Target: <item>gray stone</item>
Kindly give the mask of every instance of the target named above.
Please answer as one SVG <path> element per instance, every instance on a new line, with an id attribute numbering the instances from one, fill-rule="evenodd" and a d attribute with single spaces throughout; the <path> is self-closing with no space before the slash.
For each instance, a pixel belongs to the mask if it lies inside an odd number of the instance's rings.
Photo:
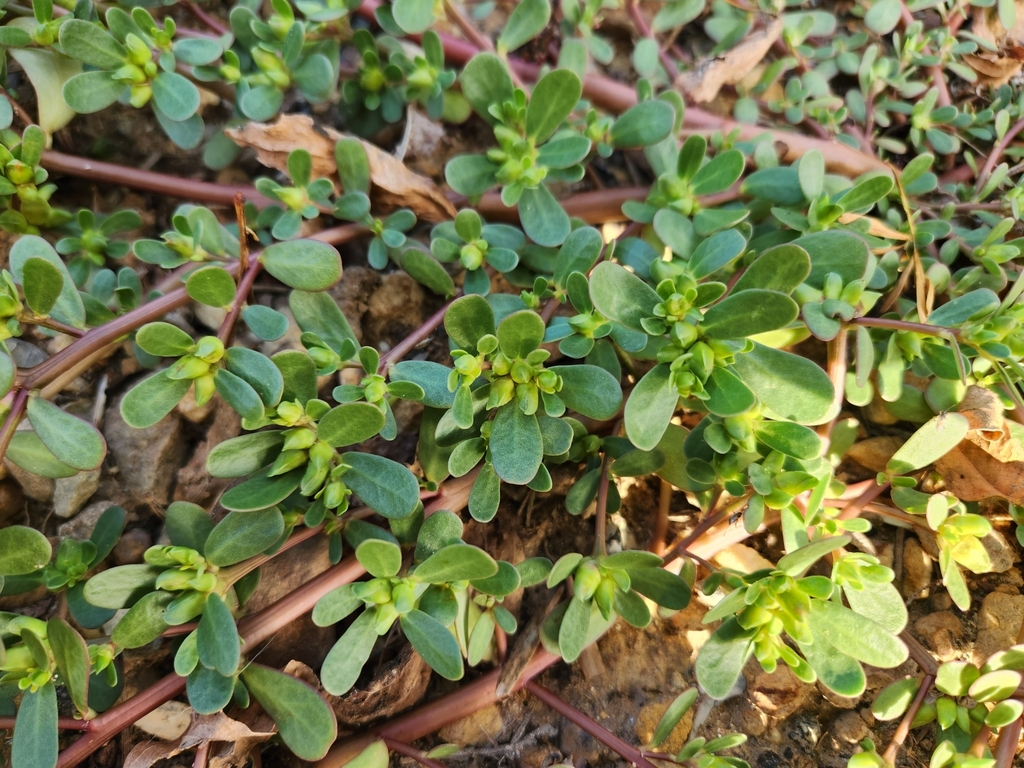
<path id="1" fill-rule="evenodd" d="M 186 447 L 182 434 L 182 420 L 177 414 L 172 413 L 153 426 L 143 429 L 136 429 L 126 424 L 120 414 L 120 399 L 107 408 L 104 433 L 110 450 L 128 490 L 145 500 L 161 505 L 169 503 L 171 488 L 185 455 Z"/>
<path id="2" fill-rule="evenodd" d="M 80 540 L 88 539 L 95 525 L 101 516 L 109 507 L 114 506 L 114 502 L 102 500 L 92 503 L 67 522 L 62 524 L 58 528 L 58 534 L 60 538 L 72 538 Z"/>
<path id="3" fill-rule="evenodd" d="M 989 555 L 991 562 L 991 572 L 998 573 L 1003 573 L 1009 570 L 1017 559 L 1016 547 L 1011 547 L 1001 532 L 993 529 L 980 541 Z"/>
<path id="4" fill-rule="evenodd" d="M 82 471 L 70 477 L 56 479 L 53 496 L 54 514 L 61 518 L 66 519 L 73 517 L 79 511 L 98 489 L 101 473 L 101 469 Z"/>

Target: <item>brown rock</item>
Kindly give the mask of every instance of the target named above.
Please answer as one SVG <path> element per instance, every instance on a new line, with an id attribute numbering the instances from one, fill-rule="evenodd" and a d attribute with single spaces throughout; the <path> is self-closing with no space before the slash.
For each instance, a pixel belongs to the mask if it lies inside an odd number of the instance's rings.
<path id="1" fill-rule="evenodd" d="M 873 472 L 880 472 L 884 471 L 888 462 L 905 441 L 897 436 L 875 436 L 856 443 L 847 451 L 846 457 L 850 458 Z"/>
<path id="2" fill-rule="evenodd" d="M 738 730 L 742 733 L 755 737 L 763 735 L 768 728 L 768 716 L 746 699 L 742 699 L 736 704 L 735 709 L 734 721 Z"/>
<path id="3" fill-rule="evenodd" d="M 364 338 L 363 343 L 378 343 L 382 341 L 393 343 L 407 335 L 422 323 L 425 294 L 424 289 L 409 276 L 402 271 L 386 275 L 381 282 L 380 288 L 374 292 L 368 303 L 368 316 L 363 321 Z"/>
<path id="4" fill-rule="evenodd" d="M 256 591 L 246 605 L 246 612 L 251 614 L 263 609 L 291 592 L 313 577 L 330 567 L 327 541 L 323 536 L 306 541 L 274 558 L 261 568 L 261 578 Z M 318 669 L 336 640 L 334 627 L 318 627 L 312 623 L 310 613 L 306 615 L 288 625 L 257 650 L 247 651 L 254 657 L 259 656 L 263 664 L 280 668 L 293 659 Z"/>
<path id="5" fill-rule="evenodd" d="M 636 716 L 635 733 L 641 744 L 650 744 L 658 724 L 668 707 L 673 702 L 671 698 L 660 702 L 648 704 L 641 708 Z M 691 732 L 694 718 L 694 707 L 690 707 L 665 741 L 658 747 L 658 751 L 675 754 L 679 752 L 685 744 Z"/>
<path id="6" fill-rule="evenodd" d="M 9 460 L 5 459 L 4 463 L 13 478 L 17 481 L 25 495 L 34 500 L 46 503 L 52 499 L 54 492 L 55 480 L 30 473 L 20 468 Z"/>
<path id="7" fill-rule="evenodd" d="M 366 339 L 363 327 L 363 319 L 368 310 L 368 301 L 380 285 L 381 278 L 379 273 L 368 267 L 346 267 L 344 274 L 344 279 L 333 287 L 329 291 L 348 321 L 357 339 L 364 343 L 369 343 Z"/>
<path id="8" fill-rule="evenodd" d="M 457 744 L 461 746 L 479 746 L 493 742 L 505 727 L 500 705 L 495 703 L 489 705 L 467 717 L 446 726 L 439 731 L 439 735 L 445 742 Z"/>
<path id="9" fill-rule="evenodd" d="M 972 662 L 979 665 L 995 652 L 1011 646 L 1016 642 L 1017 635 L 1024 620 L 1024 595 L 1011 595 L 1000 592 L 993 592 L 985 596 L 977 615 L 978 634 L 973 651 Z"/>
<path id="10" fill-rule="evenodd" d="M 1009 570 L 1018 559 L 1016 547 L 1011 547 L 1002 533 L 996 530 L 992 530 L 980 541 L 989 555 L 991 562 L 990 572 L 997 573 L 1003 573 Z"/>
<path id="11" fill-rule="evenodd" d="M 11 479 L 0 480 L 0 528 L 16 523 L 16 519 L 20 518 L 24 510 L 24 494 L 19 484 Z"/>
<path id="12" fill-rule="evenodd" d="M 240 417 L 235 411 L 217 398 L 210 401 L 219 403 L 216 414 L 204 440 L 198 445 L 187 464 L 178 471 L 174 497 L 174 501 L 187 501 L 207 508 L 233 481 L 229 479 L 213 478 L 206 469 L 206 462 L 210 452 L 216 445 L 239 434 L 241 427 Z"/>
<path id="13" fill-rule="evenodd" d="M 153 426 L 143 429 L 136 429 L 127 425 L 121 417 L 119 399 L 106 410 L 104 433 L 111 453 L 124 479 L 127 489 L 141 497 L 140 501 L 164 505 L 170 500 L 170 491 L 186 449 L 186 442 L 183 438 L 181 418 L 173 412 Z"/>
<path id="14" fill-rule="evenodd" d="M 962 620 L 954 613 L 950 611 L 939 611 L 927 615 L 917 620 L 914 624 L 914 630 L 931 650 L 935 652 L 941 661 L 948 661 L 957 657 L 959 653 L 959 641 L 963 638 L 964 630 Z"/>
<path id="15" fill-rule="evenodd" d="M 924 550 L 918 540 L 914 538 L 908 538 L 904 543 L 902 592 L 905 598 L 922 599 L 929 597 L 928 585 L 932 583 L 932 559 Z"/>
<path id="16" fill-rule="evenodd" d="M 121 565 L 141 563 L 145 552 L 152 544 L 152 538 L 147 530 L 140 528 L 135 528 L 124 533 L 116 545 L 112 553 L 115 563 Z"/>
<path id="17" fill-rule="evenodd" d="M 834 706 L 839 709 L 849 710 L 855 708 L 861 700 L 861 696 L 849 697 L 840 695 L 828 688 L 819 681 L 815 684 L 817 689 L 824 699 Z"/>
<path id="18" fill-rule="evenodd" d="M 799 680 L 786 665 L 781 664 L 770 674 L 766 672 L 757 664 L 750 664 L 744 670 L 749 698 L 765 714 L 782 719 L 788 717 L 801 709 L 815 688 Z"/>
<path id="19" fill-rule="evenodd" d="M 855 744 L 870 736 L 870 729 L 857 711 L 847 711 L 838 716 L 833 724 L 833 732 L 839 740 L 848 744 Z"/>

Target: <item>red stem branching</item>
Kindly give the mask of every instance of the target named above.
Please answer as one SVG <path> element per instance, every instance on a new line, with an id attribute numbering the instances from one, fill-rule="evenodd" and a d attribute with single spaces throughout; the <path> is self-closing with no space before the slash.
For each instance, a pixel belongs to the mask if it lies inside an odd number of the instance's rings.
<path id="1" fill-rule="evenodd" d="M 882 756 L 888 765 L 893 765 L 897 754 L 909 733 L 911 724 L 916 717 L 924 700 L 934 681 L 934 677 L 930 675 L 925 675 L 914 699 L 898 726 L 896 731 Z"/>
<path id="2" fill-rule="evenodd" d="M 653 764 L 645 758 L 640 751 L 614 734 L 587 715 L 577 709 L 537 682 L 531 680 L 525 684 L 525 690 L 612 750 L 633 765 L 642 768 L 656 768 Z"/>

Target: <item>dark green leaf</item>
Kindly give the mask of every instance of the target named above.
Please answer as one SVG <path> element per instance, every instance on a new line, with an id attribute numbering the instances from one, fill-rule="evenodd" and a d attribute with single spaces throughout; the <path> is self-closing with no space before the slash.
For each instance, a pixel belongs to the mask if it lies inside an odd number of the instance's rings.
<path id="1" fill-rule="evenodd" d="M 702 329 L 705 336 L 716 339 L 739 339 L 784 327 L 796 319 L 799 313 L 799 306 L 788 296 L 779 292 L 760 289 L 751 289 L 740 294 L 732 295 L 709 308 L 705 313 Z"/>
<path id="2" fill-rule="evenodd" d="M 772 417 L 807 424 L 820 423 L 826 419 L 832 407 L 834 391 L 827 374 L 810 360 L 784 351 L 766 347 L 755 342 L 754 351 L 737 356 L 733 369 L 768 409 Z"/>
<path id="3" fill-rule="evenodd" d="M 237 670 L 240 659 L 240 644 L 233 616 L 221 597 L 215 593 L 211 593 L 208 597 L 198 626 L 197 643 L 200 660 L 204 666 L 215 670 L 226 676 L 232 675 Z"/>
<path id="4" fill-rule="evenodd" d="M 121 400 L 120 409 L 122 417 L 129 426 L 139 429 L 147 428 L 159 422 L 176 407 L 192 386 L 192 381 L 188 379 L 171 379 L 168 375 L 168 370 L 164 370 L 146 378 L 130 389 Z"/>
<path id="5" fill-rule="evenodd" d="M 33 257 L 26 260 L 22 268 L 22 278 L 26 303 L 35 314 L 42 316 L 47 316 L 60 296 L 63 288 L 63 275 L 53 264 L 46 260 L 38 257 Z"/>
<path id="6" fill-rule="evenodd" d="M 646 373 L 637 384 L 627 401 L 624 413 L 626 432 L 632 443 L 641 450 L 653 450 L 658 444 L 664 434 L 675 411 L 679 396 L 677 391 L 671 380 L 671 372 L 668 364 L 659 364 Z"/>
<path id="7" fill-rule="evenodd" d="M 342 455 L 342 461 L 351 467 L 343 477 L 345 483 L 369 506 L 384 517 L 401 519 L 413 514 L 419 503 L 419 487 L 414 475 L 404 466 L 384 457 L 368 454 L 349 452 Z"/>
<path id="8" fill-rule="evenodd" d="M 90 470 L 100 466 L 106 451 L 106 444 L 98 430 L 90 424 L 62 410 L 55 405 L 39 396 L 29 397 L 27 409 L 29 420 L 40 439 L 58 459 L 69 466 L 82 470 Z"/>
<path id="9" fill-rule="evenodd" d="M 35 692 L 27 691 L 23 694 L 16 718 L 12 746 L 10 756 L 12 768 L 53 768 L 57 765 L 58 753 L 58 712 L 56 692 L 53 683 L 48 681 Z"/>
<path id="10" fill-rule="evenodd" d="M 490 450 L 495 472 L 505 481 L 517 485 L 525 485 L 532 480 L 543 459 L 543 443 L 539 425 L 535 415 L 526 415 L 514 400 L 499 408 L 495 417 L 490 440 Z"/>
<path id="11" fill-rule="evenodd" d="M 337 406 L 322 417 L 317 426 L 317 436 L 333 447 L 338 448 L 362 442 L 378 434 L 385 424 L 385 414 L 374 404 L 363 402 L 352 402 Z"/>
<path id="12" fill-rule="evenodd" d="M 429 583 L 443 583 L 464 580 L 484 579 L 495 575 L 498 571 L 498 565 L 483 549 L 463 544 L 451 544 L 440 549 L 417 566 L 413 576 L 418 580 Z"/>
<path id="13" fill-rule="evenodd" d="M 30 527 L 18 525 L 10 525 L 0 529 L 0 577 L 13 576 L 28 574 L 43 568 L 49 563 L 52 553 L 52 549 L 48 539 L 40 532 Z"/>
<path id="14" fill-rule="evenodd" d="M 206 266 L 192 273 L 186 281 L 186 291 L 191 298 L 201 303 L 215 307 L 227 307 L 232 304 L 235 294 L 235 281 L 227 271 L 218 266 Z"/>
<path id="15" fill-rule="evenodd" d="M 662 301 L 657 293 L 642 280 L 619 265 L 612 262 L 602 262 L 594 268 L 590 282 L 590 294 L 595 307 L 604 315 L 635 331 L 645 332 L 640 320 L 653 316 L 654 307 Z"/>
<path id="16" fill-rule="evenodd" d="M 277 507 L 270 507 L 265 509 L 241 512 L 231 512 L 214 527 L 205 541 L 204 552 L 206 558 L 215 565 L 222 567 L 232 565 L 257 555 L 273 546 L 284 535 L 285 526 L 282 514 Z"/>
<path id="17" fill-rule="evenodd" d="M 428 665 L 445 678 L 451 680 L 461 679 L 463 675 L 462 654 L 455 636 L 443 625 L 431 616 L 419 610 L 413 610 L 401 617 L 402 630 L 412 645 Z"/>

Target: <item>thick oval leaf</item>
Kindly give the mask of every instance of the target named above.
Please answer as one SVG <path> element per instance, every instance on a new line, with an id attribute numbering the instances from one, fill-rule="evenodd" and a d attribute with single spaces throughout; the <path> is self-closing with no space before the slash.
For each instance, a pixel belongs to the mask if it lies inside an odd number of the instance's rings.
<path id="1" fill-rule="evenodd" d="M 457 347 L 471 352 L 475 354 L 477 350 L 477 343 L 482 336 L 495 333 L 495 322 L 494 313 L 486 299 L 477 295 L 468 295 L 455 300 L 445 313 L 444 322 L 445 331 Z"/>
<path id="2" fill-rule="evenodd" d="M 871 263 L 871 253 L 868 244 L 860 237 L 852 232 L 841 230 L 831 230 L 804 235 L 790 244 L 803 248 L 811 260 L 811 272 L 806 281 L 811 286 L 819 290 L 823 288 L 825 277 L 833 272 L 839 275 L 844 285 L 850 282 L 867 277 L 868 268 Z"/>
<path id="3" fill-rule="evenodd" d="M 970 428 L 969 420 L 960 413 L 951 412 L 936 416 L 927 422 L 914 433 L 892 457 L 886 465 L 887 471 L 896 474 L 905 474 L 924 467 L 940 459 L 956 447 L 967 434 Z"/>
<path id="4" fill-rule="evenodd" d="M 316 240 L 293 240 L 274 244 L 264 250 L 259 258 L 268 272 L 283 283 L 293 288 L 304 291 L 323 291 L 337 283 L 342 276 L 342 264 L 337 250 L 331 245 Z"/>
<path id="5" fill-rule="evenodd" d="M 27 407 L 28 417 L 35 432 L 46 447 L 63 463 L 80 470 L 89 470 L 97 468 L 101 463 L 106 451 L 105 441 L 97 429 L 87 422 L 68 413 L 41 397 L 35 396 L 29 398 Z"/>
<path id="6" fill-rule="evenodd" d="M 12 463 L 31 473 L 50 478 L 72 477 L 79 471 L 58 460 L 46 447 L 35 433 L 27 430 L 23 430 L 15 433 L 8 448 L 6 456 Z"/>
<path id="7" fill-rule="evenodd" d="M 675 120 L 675 111 L 667 102 L 659 100 L 650 100 L 642 102 L 631 108 L 615 121 L 609 133 L 611 144 L 618 149 L 633 149 L 652 145 L 661 141 L 671 133 Z"/>
<path id="8" fill-rule="evenodd" d="M 451 544 L 440 549 L 417 566 L 413 574 L 418 581 L 429 583 L 446 583 L 454 581 L 484 579 L 495 575 L 498 571 L 498 564 L 483 549 L 463 544 Z"/>
<path id="9" fill-rule="evenodd" d="M 447 381 L 451 369 L 438 363 L 424 360 L 412 360 L 398 362 L 390 369 L 390 380 L 395 381 L 405 381 L 412 382 L 420 386 L 425 391 L 421 402 L 429 408 L 449 408 L 454 404 L 455 393 L 448 390 Z"/>
<path id="10" fill-rule="evenodd" d="M 522 310 L 513 313 L 500 322 L 497 328 L 497 335 L 501 351 L 511 359 L 523 358 L 539 347 L 543 340 L 545 325 L 539 314 L 530 310 Z"/>
<path id="11" fill-rule="evenodd" d="M 165 322 L 152 322 L 143 326 L 136 332 L 136 344 L 144 351 L 151 355 L 162 357 L 179 357 L 185 355 L 194 347 L 195 343 L 190 335 L 176 326 Z"/>
<path id="12" fill-rule="evenodd" d="M 507 52 L 517 49 L 541 33 L 547 25 L 551 16 L 551 7 L 550 0 L 521 0 L 515 7 L 496 43 L 500 51 Z"/>
<path id="13" fill-rule="evenodd" d="M 195 114 L 200 104 L 200 95 L 197 87 L 189 80 L 176 72 L 160 72 L 153 80 L 151 84 L 154 101 L 159 108 L 171 121 L 178 122 L 187 120 Z"/>
<path id="14" fill-rule="evenodd" d="M 642 377 L 633 390 L 626 404 L 624 414 L 626 433 L 633 445 L 642 450 L 650 451 L 656 448 L 666 430 L 675 411 L 679 397 L 678 392 L 671 380 L 671 370 L 667 364 L 658 364 Z"/>
<path id="15" fill-rule="evenodd" d="M 59 269 L 48 261 L 38 257 L 33 257 L 26 260 L 23 266 L 23 284 L 26 303 L 35 314 L 42 316 L 48 315 L 61 294 L 63 286 L 63 277 Z"/>
<path id="16" fill-rule="evenodd" d="M 503 103 L 513 96 L 514 88 L 511 78 L 505 65 L 494 53 L 484 52 L 476 55 L 469 61 L 463 70 L 461 80 L 463 95 L 477 113 L 490 123 L 495 119 L 489 114 L 488 109 L 492 103 Z"/>
<path id="17" fill-rule="evenodd" d="M 204 549 L 205 557 L 213 564 L 222 567 L 234 564 L 259 554 L 274 545 L 283 535 L 285 526 L 283 516 L 278 508 L 273 506 L 262 510 L 239 512 L 231 512 L 213 528 L 206 540 Z"/>
<path id="18" fill-rule="evenodd" d="M 214 307 L 227 307 L 231 305 L 235 296 L 235 281 L 226 270 L 218 266 L 207 266 L 193 272 L 186 281 L 186 291 L 191 298 L 201 303 Z"/>
<path id="19" fill-rule="evenodd" d="M 370 454 L 349 452 L 342 455 L 342 461 L 350 466 L 343 477 L 345 483 L 369 506 L 384 517 L 398 519 L 407 517 L 413 513 L 419 504 L 419 485 L 414 475 L 404 466 L 386 458 Z"/>
<path id="20" fill-rule="evenodd" d="M 618 411 L 622 398 L 622 392 L 618 382 L 609 372 L 595 365 L 581 365 L 552 366 L 550 370 L 562 377 L 563 387 L 558 396 L 568 408 L 590 418 L 601 420 L 611 419 Z"/>
<path id="21" fill-rule="evenodd" d="M 586 645 L 590 623 L 591 605 L 574 596 L 570 600 L 569 604 L 564 614 L 559 628 L 558 641 L 559 650 L 563 658 L 567 663 L 571 663 L 577 659 Z"/>
<path id="22" fill-rule="evenodd" d="M 821 440 L 813 430 L 795 423 L 778 421 L 772 422 L 765 421 L 756 432 L 757 438 L 771 448 L 785 454 L 799 459 L 810 460 L 818 457 L 821 453 Z"/>
<path id="23" fill-rule="evenodd" d="M 524 189 L 519 201 L 519 213 L 521 223 L 526 234 L 538 245 L 552 247 L 560 246 L 571 232 L 571 224 L 568 215 L 546 186 L 541 184 L 535 188 Z"/>
<path id="24" fill-rule="evenodd" d="M 756 402 L 756 398 L 750 390 L 735 374 L 724 368 L 715 367 L 705 385 L 709 398 L 704 404 L 710 412 L 716 415 L 724 417 L 733 416 L 748 411 Z"/>
<path id="25" fill-rule="evenodd" d="M 30 527 L 18 525 L 10 525 L 0 529 L 0 577 L 25 575 L 45 567 L 50 561 L 52 549 L 48 539 L 40 532 Z"/>
<path id="26" fill-rule="evenodd" d="M 100 69 L 116 69 L 122 65 L 127 54 L 126 49 L 110 34 L 101 27 L 83 20 L 73 18 L 60 25 L 59 38 L 61 47 L 68 56 Z"/>
<path id="27" fill-rule="evenodd" d="M 733 369 L 766 407 L 773 418 L 795 421 L 802 424 L 813 424 L 820 423 L 828 418 L 834 400 L 834 390 L 827 374 L 811 360 L 783 351 L 764 346 L 755 342 L 752 352 L 737 356 Z"/>
<path id="28" fill-rule="evenodd" d="M 317 436 L 333 447 L 338 448 L 362 442 L 378 434 L 385 425 L 386 415 L 375 405 L 365 402 L 353 402 L 340 405 L 332 409 L 319 420 L 317 427 Z"/>
<path id="29" fill-rule="evenodd" d="M 979 288 L 953 299 L 939 307 L 928 316 L 928 323 L 934 325 L 945 327 L 956 327 L 970 319 L 983 316 L 991 313 L 998 309 L 1000 302 L 998 295 L 988 288 Z"/>
<path id="30" fill-rule="evenodd" d="M 207 459 L 207 470 L 213 477 L 226 478 L 245 477 L 271 464 L 279 451 L 284 439 L 283 431 L 267 431 L 243 435 L 220 443 L 211 450 Z"/>
<path id="31" fill-rule="evenodd" d="M 811 261 L 806 251 L 793 243 L 774 247 L 766 251 L 748 267 L 734 285 L 731 292 L 733 294 L 752 289 L 762 289 L 778 291 L 787 295 L 808 278 L 811 271 Z"/>
<path id="32" fill-rule="evenodd" d="M 402 564 L 402 552 L 400 547 L 395 543 L 381 539 L 371 539 L 363 540 L 356 549 L 356 556 L 360 563 L 370 575 L 379 578 L 389 578 L 398 574 Z"/>
<path id="33" fill-rule="evenodd" d="M 816 641 L 820 639 L 830 644 L 840 652 L 866 664 L 885 669 L 898 666 L 908 659 L 908 650 L 902 641 L 888 632 L 880 625 L 834 602 L 813 599 L 808 617 L 808 621 Z"/>
<path id="34" fill-rule="evenodd" d="M 804 657 L 823 685 L 842 696 L 853 697 L 859 696 L 866 689 L 866 676 L 859 662 L 853 658 L 843 653 L 836 653 L 834 648 L 826 643 L 815 642 L 810 644 L 797 644 Z"/>
<path id="35" fill-rule="evenodd" d="M 23 768 L 52 768 L 57 765 L 58 753 L 58 712 L 56 691 L 53 683 L 48 681 L 34 692 L 28 690 L 23 694 L 15 722 L 12 747 L 10 755 L 12 767 Z"/>
<path id="36" fill-rule="evenodd" d="M 50 244 L 40 237 L 32 235 L 23 235 L 14 244 L 9 253 L 10 269 L 18 283 L 25 285 L 25 265 L 30 259 L 38 258 L 47 262 L 59 272 L 63 279 L 59 296 L 48 312 L 53 318 L 78 328 L 83 328 L 85 321 L 85 310 L 83 302 L 74 282 L 63 261 Z"/>
<path id="37" fill-rule="evenodd" d="M 273 506 L 281 502 L 299 487 L 304 471 L 302 467 L 282 475 L 268 477 L 265 473 L 261 473 L 230 489 L 221 496 L 220 503 L 226 510 L 244 512 L 260 510 Z"/>
<path id="38" fill-rule="evenodd" d="M 462 654 L 455 636 L 443 625 L 433 617 L 419 610 L 413 610 L 401 617 L 401 627 L 413 647 L 430 667 L 447 679 L 452 680 L 462 679 L 463 674 Z"/>
<path id="39" fill-rule="evenodd" d="M 47 623 L 47 639 L 53 652 L 59 673 L 76 708 L 83 714 L 88 713 L 88 696 L 90 669 L 90 662 L 88 648 L 84 639 L 64 619 L 53 617 Z"/>
<path id="40" fill-rule="evenodd" d="M 526 112 L 526 135 L 538 144 L 542 144 L 555 132 L 574 109 L 582 93 L 582 83 L 575 73 L 561 68 L 548 73 L 538 82 L 533 90 Z M 526 0 L 519 5 L 528 5 L 534 0 Z"/>
<path id="41" fill-rule="evenodd" d="M 261 704 L 277 725 L 282 739 L 291 751 L 302 760 L 314 761 L 324 757 L 337 736 L 337 724 L 333 711 L 323 698 L 311 687 L 299 679 L 258 664 L 248 664 L 241 676 L 249 691 Z"/>
<path id="42" fill-rule="evenodd" d="M 455 285 L 450 275 L 440 263 L 427 252 L 416 247 L 410 247 L 401 252 L 400 263 L 402 267 L 413 279 L 433 292 L 445 297 L 450 297 L 456 293 Z"/>
<path id="43" fill-rule="evenodd" d="M 329 294 L 321 292 L 292 291 L 289 297 L 289 307 L 297 324 L 303 332 L 314 333 L 333 350 L 340 353 L 345 342 L 349 341 L 358 348 L 358 342 L 347 320 L 335 301 Z"/>
<path id="44" fill-rule="evenodd" d="M 217 593 L 211 593 L 207 599 L 198 627 L 197 642 L 199 658 L 203 665 L 215 670 L 226 676 L 234 674 L 240 661 L 240 644 L 233 616 L 222 598 Z"/>
<path id="45" fill-rule="evenodd" d="M 164 620 L 165 610 L 174 597 L 171 593 L 158 591 L 148 593 L 132 606 L 116 625 L 111 637 L 114 643 L 121 647 L 130 649 L 143 647 L 156 639 L 171 626 Z"/>
<path id="46" fill-rule="evenodd" d="M 706 277 L 723 268 L 742 255 L 746 248 L 746 240 L 737 229 L 728 229 L 717 233 L 702 241 L 693 252 L 689 262 L 689 268 L 694 277 L 698 279 Z"/>
<path id="47" fill-rule="evenodd" d="M 876 622 L 893 634 L 898 634 L 906 627 L 908 619 L 907 609 L 899 592 L 892 583 L 881 583 L 864 581 L 860 590 L 844 587 L 844 592 L 852 610 Z"/>
<path id="48" fill-rule="evenodd" d="M 368 659 L 378 637 L 375 626 L 376 610 L 371 608 L 362 612 L 352 623 L 331 649 L 324 661 L 321 670 L 321 681 L 326 691 L 336 696 L 341 696 L 348 692 L 357 681 L 364 665 Z"/>
<path id="49" fill-rule="evenodd" d="M 143 596 L 153 590 L 156 579 L 164 569 L 146 564 L 133 564 L 108 569 L 93 576 L 85 583 L 84 596 L 91 604 L 103 608 L 118 609 L 131 606 Z"/>
<path id="50" fill-rule="evenodd" d="M 590 295 L 595 307 L 604 315 L 635 331 L 646 333 L 640 321 L 653 316 L 655 307 L 661 300 L 657 293 L 641 279 L 621 266 L 612 262 L 602 262 L 594 268 L 590 281 Z"/>
<path id="51" fill-rule="evenodd" d="M 514 400 L 499 408 L 494 420 L 489 444 L 494 470 L 503 481 L 517 485 L 525 485 L 534 478 L 543 458 L 543 441 L 536 415 L 526 415 Z"/>
<path id="52" fill-rule="evenodd" d="M 192 381 L 188 379 L 170 379 L 166 369 L 143 380 L 130 389 L 121 400 L 119 408 L 123 419 L 131 427 L 142 429 L 155 425 L 171 412 L 184 397 L 192 386 Z"/>
<path id="53" fill-rule="evenodd" d="M 235 677 L 228 677 L 197 663 L 187 678 L 186 691 L 190 705 L 198 714 L 213 714 L 223 709 L 230 702 L 235 689 Z"/>
<path id="54" fill-rule="evenodd" d="M 757 629 L 744 630 L 733 616 L 724 622 L 711 636 L 700 649 L 695 666 L 697 679 L 702 689 L 711 697 L 720 700 L 728 697 L 753 651 L 753 639 Z"/>
<path id="55" fill-rule="evenodd" d="M 731 295 L 708 309 L 705 314 L 701 328 L 706 337 L 714 339 L 739 339 L 785 327 L 797 318 L 800 309 L 795 301 L 783 293 L 761 289 L 751 289 L 740 294 Z"/>

